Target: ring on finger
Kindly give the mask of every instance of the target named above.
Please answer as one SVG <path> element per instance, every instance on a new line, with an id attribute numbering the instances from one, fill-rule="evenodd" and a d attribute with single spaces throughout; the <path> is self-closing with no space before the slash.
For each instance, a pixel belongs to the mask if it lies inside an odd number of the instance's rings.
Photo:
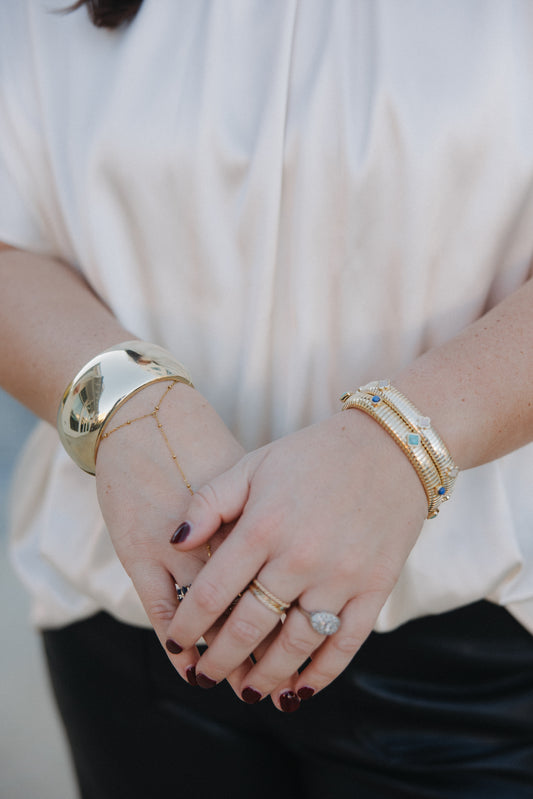
<path id="1" fill-rule="evenodd" d="M 280 599 L 263 586 L 257 579 L 251 581 L 248 587 L 248 591 L 265 606 L 280 616 L 283 616 L 290 607 L 292 603 Z"/>
<path id="2" fill-rule="evenodd" d="M 338 631 L 341 625 L 341 619 L 336 615 L 328 611 L 321 611 L 317 610 L 313 611 L 307 611 L 298 603 L 296 604 L 297 609 L 308 618 L 311 626 L 315 631 L 321 635 L 326 636 L 332 635 Z"/>
<path id="3" fill-rule="evenodd" d="M 175 587 L 176 589 L 176 595 L 179 602 L 181 602 L 184 598 L 188 592 L 191 587 L 191 584 L 181 585 L 177 585 L 177 583 Z"/>

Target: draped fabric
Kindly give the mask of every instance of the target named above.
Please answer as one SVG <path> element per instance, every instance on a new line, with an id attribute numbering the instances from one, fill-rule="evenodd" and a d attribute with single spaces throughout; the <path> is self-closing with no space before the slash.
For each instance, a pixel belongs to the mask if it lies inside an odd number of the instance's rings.
<path id="1" fill-rule="evenodd" d="M 533 8 L 529 1 L 425 0 L 145 0 L 133 24 L 113 32 L 92 27 L 84 9 L 65 15 L 54 14 L 45 0 L 4 0 L 0 7 L 0 240 L 34 252 L 57 255 L 77 267 L 124 325 L 140 337 L 165 346 L 191 369 L 195 383 L 248 450 L 339 411 L 338 396 L 370 380 L 395 373 L 425 350 L 448 339 L 528 279 L 533 243 Z M 453 500 L 426 526 L 377 622 L 381 631 L 423 614 L 438 613 L 485 597 L 504 606 L 533 631 L 533 448 L 526 447 L 500 460 L 460 475 Z M 13 549 L 15 564 L 33 595 L 33 621 L 51 628 L 105 609 L 127 623 L 148 624 L 132 585 L 115 556 L 98 509 L 93 479 L 77 470 L 60 447 L 55 430 L 43 423 L 28 443 L 13 490 Z"/>

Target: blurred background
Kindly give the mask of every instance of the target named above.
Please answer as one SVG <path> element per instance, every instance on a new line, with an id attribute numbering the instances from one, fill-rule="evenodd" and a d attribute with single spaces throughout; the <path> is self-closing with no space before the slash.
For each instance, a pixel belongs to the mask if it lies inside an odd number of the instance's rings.
<path id="1" fill-rule="evenodd" d="M 0 648 L 0 799 L 78 799 L 61 727 L 50 695 L 38 632 L 32 629 L 28 621 L 29 605 L 25 591 L 9 563 L 7 532 L 7 498 L 12 471 L 18 452 L 35 423 L 34 417 L 5 393 L 0 391 Z"/>

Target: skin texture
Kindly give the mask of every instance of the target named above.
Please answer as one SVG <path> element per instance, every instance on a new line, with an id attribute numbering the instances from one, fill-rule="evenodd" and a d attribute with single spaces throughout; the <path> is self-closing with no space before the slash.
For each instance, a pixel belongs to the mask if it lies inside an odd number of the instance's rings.
<path id="1" fill-rule="evenodd" d="M 414 471 L 384 430 L 361 413 L 350 411 L 276 442 L 248 456 L 227 473 L 199 489 L 191 503 L 187 517 L 192 532 L 178 547 L 183 551 L 200 544 L 223 522 L 237 521 L 232 536 L 202 572 L 169 628 L 169 633 L 184 646 L 215 618 L 228 597 L 256 576 L 272 592 L 285 600 L 298 600 L 307 610 L 324 609 L 341 614 L 341 631 L 325 641 L 312 630 L 301 613 L 292 608 L 283 629 L 259 663 L 250 670 L 242 684 L 264 695 L 273 692 L 278 705 L 281 692 L 309 687 L 319 692 L 339 674 L 366 638 L 417 537 L 426 513 L 425 497 Z M 392 382 L 430 416 L 461 469 L 485 463 L 533 440 L 532 389 L 533 324 L 532 319 L 533 286 L 531 281 L 447 344 L 425 354 Z M 248 593 L 196 667 L 218 682 L 272 626 L 272 615 Z M 296 680 L 288 676 L 312 654 L 313 661 Z"/>
<path id="2" fill-rule="evenodd" d="M 97 459 L 96 486 L 100 506 L 118 556 L 134 584 L 150 620 L 164 648 L 168 638 L 167 627 L 178 606 L 175 585 L 190 584 L 209 557 L 205 544 L 185 554 L 168 544 L 190 500 L 190 494 L 179 471 L 175 466 L 153 418 L 146 418 L 121 428 L 101 442 Z M 243 450 L 212 408 L 198 392 L 182 384 L 177 384 L 162 402 L 159 417 L 172 448 L 187 478 L 193 486 L 237 462 L 243 454 Z M 151 411 L 165 393 L 167 383 L 158 383 L 143 390 L 124 405 L 109 423 L 109 430 Z M 180 675 L 186 679 L 187 670 L 199 659 L 193 642 L 182 654 L 179 667 Z M 232 527 L 222 525 L 210 542 L 210 548 L 213 553 Z M 175 648 L 170 644 L 166 652 L 172 661 Z"/>
<path id="3" fill-rule="evenodd" d="M 319 692 L 341 672 L 369 633 L 421 529 L 426 512 L 425 496 L 413 468 L 388 435 L 372 420 L 357 411 L 342 412 L 247 455 L 200 393 L 180 384 L 171 391 L 162 406 L 161 419 L 196 494 L 191 499 L 151 418 L 121 429 L 103 442 L 97 457 L 96 489 L 111 539 L 140 596 L 162 644 L 170 637 L 184 651 L 168 655 L 184 680 L 194 664 L 207 685 L 228 677 L 238 696 L 271 695 L 278 708 L 292 711 L 298 706 L 294 696 L 302 688 Z M 446 345 L 426 353 L 393 381 L 432 420 L 461 468 L 471 468 L 533 440 L 533 364 L 533 286 L 531 281 Z M 136 336 L 124 328 L 73 269 L 56 260 L 5 249 L 0 254 L 3 306 L 0 318 L 0 337 L 12 344 L 0 359 L 0 382 L 11 393 L 52 425 L 64 387 L 84 363 L 107 347 Z M 247 591 L 222 627 L 219 620 L 229 605 L 256 575 L 270 591 L 287 600 L 299 600 L 307 610 L 326 609 L 341 615 L 341 631 L 324 642 L 296 607 L 289 611 L 285 625 Z M 123 405 L 112 421 L 116 425 L 151 411 L 162 394 L 161 386 L 149 386 Z M 190 534 L 179 544 L 170 544 L 169 539 L 184 519 L 190 523 Z M 173 584 L 193 581 L 193 588 L 178 608 Z M 194 644 L 205 632 L 211 646 L 199 661 Z M 298 678 L 294 670 L 312 654 L 312 662 Z M 204 544 L 214 536 L 209 562 Z M 247 656 L 254 651 L 258 662 L 254 666 Z"/>
<path id="4" fill-rule="evenodd" d="M 41 418 L 55 426 L 57 409 L 65 388 L 84 363 L 109 346 L 137 337 L 121 325 L 78 273 L 58 260 L 22 252 L 0 244 L 0 278 L 3 286 L 0 337 L 11 344 L 0 357 L 0 384 Z M 119 431 L 101 444 L 97 460 L 96 487 L 109 534 L 126 570 L 130 575 L 161 643 L 167 640 L 166 627 L 178 604 L 171 574 L 179 584 L 189 583 L 207 558 L 207 550 L 202 544 L 197 552 L 184 555 L 168 545 L 169 539 L 186 511 L 190 497 L 151 419 Z M 191 464 L 184 452 L 184 466 L 190 467 L 188 477 L 195 486 L 235 463 L 244 453 L 218 416 L 198 392 L 182 385 L 175 387 L 162 407 L 161 416 L 177 453 L 192 439 Z M 165 389 L 159 384 L 144 389 L 127 402 L 112 419 L 115 425 L 152 410 Z M 187 661 L 180 672 L 185 679 L 187 666 L 194 665 L 198 656 L 195 647 L 181 656 Z"/>

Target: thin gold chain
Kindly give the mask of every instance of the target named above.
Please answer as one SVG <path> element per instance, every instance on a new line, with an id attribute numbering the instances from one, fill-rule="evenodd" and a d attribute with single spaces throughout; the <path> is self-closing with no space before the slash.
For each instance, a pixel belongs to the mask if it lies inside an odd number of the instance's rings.
<path id="1" fill-rule="evenodd" d="M 140 416 L 127 421 L 102 434 L 101 439 L 107 438 L 117 431 L 136 422 L 149 418 L 154 418 L 157 424 L 158 429 L 164 441 L 170 455 L 178 470 L 182 480 L 192 497 L 194 491 L 182 468 L 180 463 L 170 443 L 160 419 L 158 413 L 164 400 L 173 388 L 179 381 L 172 381 L 167 387 L 165 391 L 152 411 Z M 206 547 L 209 558 L 212 555 L 210 543 L 206 543 Z"/>

